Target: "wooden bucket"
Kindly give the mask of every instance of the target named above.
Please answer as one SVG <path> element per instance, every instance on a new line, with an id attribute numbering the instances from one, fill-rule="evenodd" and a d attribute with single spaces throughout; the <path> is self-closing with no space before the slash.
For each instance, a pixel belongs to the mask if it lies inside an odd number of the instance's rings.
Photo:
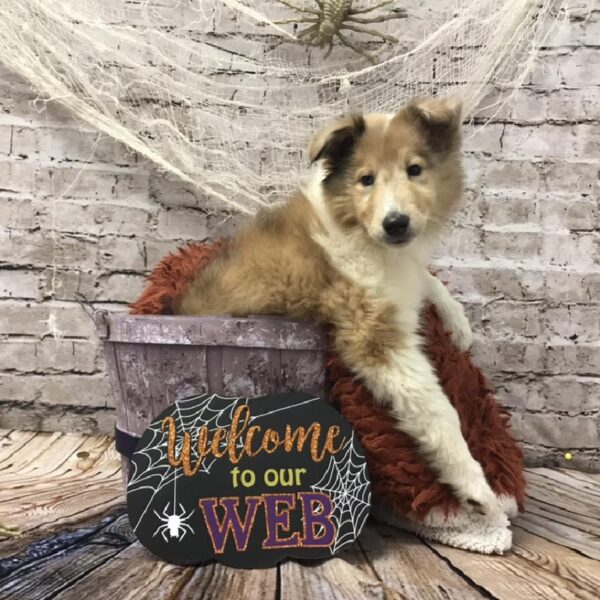
<path id="1" fill-rule="evenodd" d="M 276 392 L 296 390 L 319 394 L 323 393 L 326 340 L 322 329 L 313 323 L 291 320 L 286 318 L 261 316 L 242 318 L 223 316 L 196 317 L 178 316 L 135 316 L 124 314 L 113 314 L 98 309 L 94 316 L 98 335 L 103 341 L 107 368 L 116 404 L 116 422 L 117 448 L 124 454 L 130 454 L 136 441 L 154 418 L 170 404 L 183 397 L 210 392 L 226 396 L 258 396 Z M 123 455 L 124 477 L 128 472 L 129 460 Z"/>

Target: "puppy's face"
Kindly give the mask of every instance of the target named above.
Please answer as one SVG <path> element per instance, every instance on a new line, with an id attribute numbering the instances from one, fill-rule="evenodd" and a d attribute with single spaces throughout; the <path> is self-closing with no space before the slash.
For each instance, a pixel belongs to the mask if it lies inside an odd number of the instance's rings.
<path id="1" fill-rule="evenodd" d="M 316 135 L 308 150 L 312 161 L 322 161 L 327 174 L 322 184 L 326 205 L 337 222 L 343 226 L 361 231 L 377 243 L 399 247 L 407 245 L 420 236 L 437 233 L 459 201 L 462 189 L 462 173 L 459 154 L 460 144 L 460 105 L 451 99 L 414 101 L 395 115 L 371 114 L 342 118 Z"/>

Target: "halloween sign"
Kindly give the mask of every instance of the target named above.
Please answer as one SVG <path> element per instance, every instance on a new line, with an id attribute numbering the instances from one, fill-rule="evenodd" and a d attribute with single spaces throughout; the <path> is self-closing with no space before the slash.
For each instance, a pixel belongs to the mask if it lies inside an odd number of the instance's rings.
<path id="1" fill-rule="evenodd" d="M 355 540 L 363 527 L 370 509 L 370 484 L 363 452 L 351 428 L 337 411 L 320 398 L 302 393 L 283 393 L 255 398 L 227 398 L 209 394 L 182 399 L 171 405 L 145 431 L 132 457 L 127 493 L 128 514 L 133 530 L 143 545 L 160 558 L 178 564 L 195 564 L 215 559 L 230 566 L 245 568 L 270 567 L 287 557 L 312 559 L 331 556 Z"/>

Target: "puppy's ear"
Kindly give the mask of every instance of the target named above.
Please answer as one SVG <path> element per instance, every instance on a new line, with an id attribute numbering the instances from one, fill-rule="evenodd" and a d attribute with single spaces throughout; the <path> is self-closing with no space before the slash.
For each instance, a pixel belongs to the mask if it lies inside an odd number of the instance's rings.
<path id="1" fill-rule="evenodd" d="M 425 135 L 429 146 L 434 153 L 446 153 L 458 150 L 461 141 L 460 130 L 462 119 L 462 106 L 460 101 L 452 96 L 444 98 L 421 98 L 411 101 L 405 110 L 409 119 L 415 122 Z"/>
<path id="2" fill-rule="evenodd" d="M 365 131 L 365 121 L 361 114 L 342 117 L 329 126 L 319 131 L 310 142 L 308 150 L 309 158 L 311 162 L 322 159 L 326 160 L 328 169 L 331 174 L 342 169 L 351 156 L 357 142 Z"/>

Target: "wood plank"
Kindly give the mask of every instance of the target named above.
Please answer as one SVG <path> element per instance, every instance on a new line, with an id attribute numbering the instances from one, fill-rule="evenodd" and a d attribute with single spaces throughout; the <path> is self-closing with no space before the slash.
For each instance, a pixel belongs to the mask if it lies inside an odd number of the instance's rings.
<path id="1" fill-rule="evenodd" d="M 191 577 L 181 584 L 177 591 L 177 600 L 243 599 L 252 600 L 258 596 L 262 600 L 274 600 L 278 597 L 277 592 L 277 568 L 248 570 L 235 569 L 216 563 L 191 569 Z"/>
<path id="2" fill-rule="evenodd" d="M 0 472 L 0 523 L 6 526 L 18 528 L 22 536 L 18 543 L 24 547 L 33 540 L 59 528 L 72 528 L 114 510 L 124 502 L 124 494 L 120 474 L 120 458 L 114 447 L 112 439 L 106 436 L 89 436 L 78 434 L 38 434 L 24 445 L 20 443 L 28 437 L 16 438 L 12 436 L 15 447 L 19 447 L 18 453 L 4 463 L 4 467 Z M 6 556 L 6 544 L 0 541 L 0 556 Z"/>
<path id="3" fill-rule="evenodd" d="M 532 510 L 514 520 L 514 524 L 530 532 L 563 546 L 574 549 L 591 558 L 600 560 L 600 545 L 598 537 L 583 530 L 575 527 L 571 524 L 560 522 L 553 520 L 555 516 L 547 512 L 541 511 L 537 514 Z"/>
<path id="4" fill-rule="evenodd" d="M 587 504 L 597 504 L 600 497 L 600 474 L 585 473 L 572 470 L 555 470 L 544 468 L 526 469 L 527 492 L 535 495 L 543 490 L 553 497 L 566 498 L 573 499 L 577 504 L 581 501 Z"/>
<path id="5" fill-rule="evenodd" d="M 72 545 L 55 553 L 51 553 L 38 560 L 26 561 L 15 569 L 11 569 L 6 576 L 0 578 L 0 598 L 27 598 L 27 600 L 45 600 L 64 589 L 120 552 L 134 541 L 126 515 L 121 515 L 87 540 Z"/>
<path id="6" fill-rule="evenodd" d="M 526 512 L 524 516 L 525 518 L 529 515 L 536 515 L 545 517 L 554 522 L 564 524 L 590 534 L 590 536 L 598 538 L 600 535 L 600 513 L 597 508 L 582 502 L 581 504 L 568 500 L 561 506 L 553 504 L 557 500 L 549 497 L 544 500 L 536 498 L 529 498 Z M 599 513 L 596 517 L 594 513 Z"/>
<path id="7" fill-rule="evenodd" d="M 597 483 L 591 474 L 584 480 L 576 476 L 576 472 L 554 472 L 549 469 L 526 473 L 527 483 L 527 492 L 528 496 L 558 507 L 569 508 L 570 505 L 576 505 L 576 512 L 584 514 L 592 518 L 594 522 L 600 522 L 600 477 Z"/>
<path id="8" fill-rule="evenodd" d="M 78 482 L 71 485 L 64 484 L 59 488 L 53 487 L 47 482 L 41 487 L 37 496 L 20 504 L 18 510 L 9 503 L 3 503 L 0 507 L 0 522 L 9 527 L 18 527 L 23 534 L 38 529 L 51 531 L 69 525 L 80 523 L 86 520 L 106 513 L 122 504 L 122 487 L 120 481 L 102 479 L 86 482 L 85 488 Z"/>
<path id="9" fill-rule="evenodd" d="M 479 599 L 483 597 L 479 591 L 471 586 L 465 579 L 448 568 L 446 562 L 424 544 L 417 536 L 389 526 L 379 525 L 366 527 L 361 535 L 359 543 L 366 555 L 377 577 L 386 587 L 394 590 L 403 598 L 418 600 L 438 599 L 442 600 L 455 599 L 459 600 Z"/>
<path id="10" fill-rule="evenodd" d="M 60 465 L 75 447 L 84 442 L 84 436 L 71 434 L 55 433 L 39 433 L 23 447 L 13 454 L 10 464 L 5 463 L 0 469 L 3 473 L 7 468 L 9 472 L 15 473 L 19 472 L 26 473 L 37 470 L 41 473 L 48 472 Z M 14 468 L 18 463 L 18 469 Z"/>
<path id="11" fill-rule="evenodd" d="M 600 473 L 591 473 L 570 469 L 544 469 L 546 476 L 550 478 L 557 478 L 568 477 L 571 481 L 575 481 L 578 488 L 595 496 L 600 496 Z"/>
<path id="12" fill-rule="evenodd" d="M 0 469 L 4 468 L 6 464 L 11 462 L 11 458 L 14 454 L 37 436 L 36 432 L 27 431 L 7 430 L 1 429 L 0 450 Z"/>
<path id="13" fill-rule="evenodd" d="M 101 471 L 105 475 L 119 469 L 120 463 L 120 455 L 115 451 L 113 441 L 108 438 L 101 438 L 90 437 L 74 447 L 68 444 L 53 445 L 49 451 L 60 453 L 60 458 L 56 457 L 51 461 L 45 462 L 38 467 L 10 469 L 0 470 L 0 479 L 6 487 L 20 487 L 31 482 L 42 481 L 56 481 L 64 478 L 69 479 L 79 474 Z M 13 482 L 18 485 L 12 486 Z"/>
<path id="14" fill-rule="evenodd" d="M 393 590 L 387 589 L 382 582 L 340 558 L 333 558 L 323 562 L 300 563 L 292 560 L 286 561 L 279 565 L 280 575 L 280 597 L 289 600 L 305 600 L 315 598 L 321 598 L 335 600 L 394 599 L 400 599 L 405 597 Z"/>
<path id="15" fill-rule="evenodd" d="M 514 520 L 515 525 L 555 543 L 578 551 L 591 558 L 600 559 L 600 474 L 587 474 L 565 469 L 555 470 L 544 468 L 526 469 L 528 496 L 525 513 Z"/>
<path id="16" fill-rule="evenodd" d="M 120 552 L 115 554 L 97 568 L 82 575 L 79 579 L 71 581 L 69 586 L 52 598 L 56 600 L 78 600 L 89 598 L 95 600 L 139 600 L 147 598 L 154 600 L 162 600 L 179 598 L 178 592 L 193 574 L 193 568 L 175 565 L 160 561 L 150 554 L 139 542 L 135 542 Z"/>
<path id="17" fill-rule="evenodd" d="M 77 529 L 63 530 L 55 534 L 39 539 L 24 543 L 25 536 L 5 540 L 0 547 L 0 577 L 5 577 L 18 568 L 51 555 L 65 550 L 99 532 L 124 514 L 124 510 L 122 506 L 117 510 L 99 520 L 93 521 Z"/>
<path id="18" fill-rule="evenodd" d="M 435 543 L 425 542 L 441 556 L 447 559 L 454 570 L 459 572 L 491 596 L 499 600 L 525 599 L 530 600 L 597 600 L 597 594 L 590 594 L 579 585 L 552 570 L 539 566 L 535 561 L 527 560 L 513 551 L 501 556 L 495 555 L 488 556 L 469 552 Z"/>
<path id="19" fill-rule="evenodd" d="M 113 471 L 118 469 L 120 456 L 113 450 L 114 442 L 110 437 L 86 436 L 79 440 L 74 439 L 74 435 L 54 440 L 53 444 L 43 450 L 44 456 L 46 452 L 51 458 L 38 458 L 33 462 L 23 459 L 23 465 L 16 469 L 10 469 L 0 470 L 0 478 L 3 484 L 2 491 L 6 491 L 13 483 L 17 483 L 19 488 L 27 487 L 43 479 L 52 480 L 57 482 L 64 478 L 71 479 L 75 474 L 90 472 L 94 467 L 105 472 L 110 469 Z M 28 447 L 20 452 L 28 451 Z"/>
<path id="20" fill-rule="evenodd" d="M 570 549 L 551 542 L 515 526 L 513 534 L 513 552 L 527 561 L 556 574 L 563 579 L 569 580 L 575 587 L 580 589 L 582 593 L 597 594 L 600 589 L 600 563 L 582 555 Z"/>

